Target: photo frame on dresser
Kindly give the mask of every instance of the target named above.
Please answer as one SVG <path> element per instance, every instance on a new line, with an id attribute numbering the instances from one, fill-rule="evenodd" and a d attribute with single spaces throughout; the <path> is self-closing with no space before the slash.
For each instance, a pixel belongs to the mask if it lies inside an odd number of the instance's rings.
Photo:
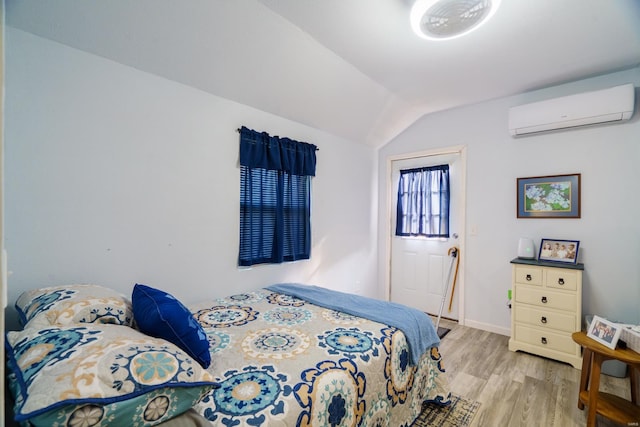
<path id="1" fill-rule="evenodd" d="M 623 326 L 609 321 L 598 316 L 593 316 L 593 320 L 589 326 L 587 336 L 611 349 L 615 349 L 623 328 Z"/>
<path id="2" fill-rule="evenodd" d="M 549 239 L 543 238 L 540 242 L 538 259 L 541 261 L 548 261 L 569 264 L 576 264 L 578 259 L 579 241 L 575 240 L 565 240 Z"/>

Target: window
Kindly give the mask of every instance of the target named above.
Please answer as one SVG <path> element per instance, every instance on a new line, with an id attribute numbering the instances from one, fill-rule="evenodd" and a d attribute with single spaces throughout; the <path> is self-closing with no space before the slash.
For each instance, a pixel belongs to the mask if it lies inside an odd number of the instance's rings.
<path id="1" fill-rule="evenodd" d="M 316 145 L 291 140 L 287 138 L 272 137 L 265 133 L 260 133 L 243 127 L 240 131 L 240 231 L 239 266 L 246 266 L 264 263 L 278 263 L 310 258 L 311 240 L 311 177 L 315 175 Z"/>
<path id="2" fill-rule="evenodd" d="M 449 237 L 449 165 L 440 165 L 438 166 L 401 170 L 399 179 L 396 224 L 396 236 Z"/>

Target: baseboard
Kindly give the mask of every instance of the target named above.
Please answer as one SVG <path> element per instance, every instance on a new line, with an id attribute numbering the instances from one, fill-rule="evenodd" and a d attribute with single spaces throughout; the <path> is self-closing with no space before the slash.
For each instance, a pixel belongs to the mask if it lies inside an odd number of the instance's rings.
<path id="1" fill-rule="evenodd" d="M 474 321 L 469 319 L 465 319 L 464 325 L 470 327 L 477 329 L 484 330 L 489 332 L 496 333 L 501 335 L 510 336 L 511 332 L 510 328 L 505 328 L 490 324 Z"/>

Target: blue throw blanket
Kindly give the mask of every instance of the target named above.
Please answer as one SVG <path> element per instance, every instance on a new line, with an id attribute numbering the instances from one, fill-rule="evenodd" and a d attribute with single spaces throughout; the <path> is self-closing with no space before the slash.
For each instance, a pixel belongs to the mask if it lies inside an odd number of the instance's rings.
<path id="1" fill-rule="evenodd" d="M 438 345 L 440 341 L 432 321 L 428 315 L 416 309 L 400 304 L 332 290 L 315 286 L 296 284 L 276 284 L 265 288 L 272 291 L 296 297 L 316 305 L 346 313 L 396 327 L 404 333 L 408 343 L 410 355 L 410 364 L 415 365 L 426 350 Z"/>

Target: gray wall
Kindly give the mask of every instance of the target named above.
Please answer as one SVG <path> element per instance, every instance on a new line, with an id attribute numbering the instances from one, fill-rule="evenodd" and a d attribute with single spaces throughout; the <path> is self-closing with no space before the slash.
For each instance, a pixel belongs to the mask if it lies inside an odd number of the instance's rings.
<path id="1" fill-rule="evenodd" d="M 8 27 L 6 49 L 6 142 L 5 175 L 6 247 L 8 252 L 9 288 L 8 328 L 16 328 L 13 302 L 22 291 L 44 286 L 77 283 L 97 283 L 129 294 L 135 282 L 163 288 L 188 304 L 203 299 L 223 296 L 285 281 L 303 282 L 372 296 L 376 291 L 376 154 L 374 149 L 122 65 Z M 319 147 L 317 175 L 312 182 L 312 260 L 238 270 L 237 266 L 239 200 L 238 127 L 243 126 L 312 143 Z"/>
<path id="2" fill-rule="evenodd" d="M 640 207 L 640 120 L 637 111 L 629 122 L 543 134 L 515 139 L 508 134 L 508 108 L 525 103 L 628 83 L 640 88 L 640 67 L 547 89 L 494 100 L 425 116 L 379 151 L 380 220 L 379 233 L 382 243 L 388 235 L 386 183 L 388 158 L 396 155 L 458 145 L 467 146 L 466 206 L 467 210 L 466 230 L 477 229 L 477 234 L 464 236 L 466 249 L 461 258 L 465 267 L 465 320 L 468 325 L 508 334 L 510 326 L 510 310 L 506 307 L 507 293 L 511 283 L 511 260 L 516 256 L 519 237 L 533 237 L 537 251 L 541 238 L 580 240 L 579 262 L 584 263 L 583 313 L 590 313 L 629 323 L 640 323 L 640 224 L 638 218 Z M 516 178 L 555 174 L 582 173 L 582 214 L 580 219 L 516 219 Z M 386 252 L 383 244 L 380 248 L 379 266 L 384 266 Z M 380 289 L 385 287 L 385 269 L 380 267 Z"/>
<path id="3" fill-rule="evenodd" d="M 584 311 L 640 324 L 640 226 L 635 217 L 640 203 L 635 195 L 640 184 L 640 126 L 637 114 L 627 123 L 513 139 L 507 133 L 507 108 L 527 102 L 631 82 L 640 87 L 640 68 L 425 116 L 377 153 L 366 146 L 24 33 L 8 27 L 6 42 L 5 171 L 5 243 L 8 253 L 10 306 L 22 290 L 49 285 L 87 282 L 103 284 L 128 293 L 135 282 L 147 283 L 173 293 L 187 303 L 252 289 L 278 281 L 300 281 L 377 297 L 384 296 L 387 229 L 386 167 L 388 156 L 457 145 L 467 146 L 467 230 L 474 225 L 478 235 L 466 237 L 463 260 L 466 271 L 466 324 L 508 334 L 510 314 L 504 303 L 511 279 L 510 266 L 519 237 L 570 239 L 581 240 L 580 261 L 585 264 Z M 319 145 L 318 175 L 313 181 L 313 252 L 311 261 L 241 270 L 236 267 L 239 200 L 236 127 L 243 125 Z M 515 178 L 576 172 L 582 173 L 582 219 L 517 219 L 515 215 Z M 7 318 L 9 328 L 15 325 L 11 306 Z"/>

